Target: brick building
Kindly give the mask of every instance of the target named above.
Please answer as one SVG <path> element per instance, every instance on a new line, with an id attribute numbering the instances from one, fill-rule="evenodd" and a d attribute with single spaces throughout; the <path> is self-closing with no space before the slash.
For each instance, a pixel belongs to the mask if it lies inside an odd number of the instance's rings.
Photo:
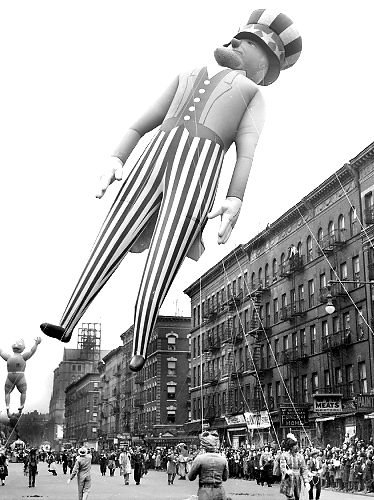
<path id="1" fill-rule="evenodd" d="M 138 373 L 132 373 L 128 368 L 131 357 L 132 346 L 133 326 L 121 335 L 124 349 L 124 377 L 122 383 L 122 394 L 121 415 L 123 430 L 131 434 L 133 442 L 145 440 L 150 443 L 173 442 L 181 440 L 184 435 L 183 425 L 189 417 L 189 391 L 190 375 L 189 370 L 190 348 L 189 341 L 191 325 L 190 317 L 166 316 L 159 316 L 155 327 L 150 339 L 146 362 L 142 370 Z"/>
<path id="2" fill-rule="evenodd" d="M 259 440 L 264 442 L 274 440 L 274 429 L 280 438 L 290 429 L 299 434 L 302 444 L 308 444 L 309 439 L 322 444 L 327 436 L 330 443 L 340 443 L 346 434 L 356 433 L 367 440 L 372 433 L 371 425 L 374 397 L 372 314 L 373 307 L 371 285 L 366 282 L 374 277 L 373 227 L 374 143 L 345 165 L 249 242 L 239 246 L 186 290 L 192 301 L 192 340 L 191 428 L 204 422 L 219 430 L 224 438 L 235 443 Z M 261 419 L 248 431 L 248 421 L 262 412 L 273 423 L 270 429 L 260 423 Z M 328 315 L 326 304 L 333 305 Z"/>
<path id="3" fill-rule="evenodd" d="M 72 444 L 73 446 L 78 447 L 83 445 L 92 448 L 97 449 L 98 445 L 98 419 L 100 386 L 100 378 L 98 373 L 88 373 L 71 384 L 66 389 L 65 412 L 65 434 L 64 439 Z"/>

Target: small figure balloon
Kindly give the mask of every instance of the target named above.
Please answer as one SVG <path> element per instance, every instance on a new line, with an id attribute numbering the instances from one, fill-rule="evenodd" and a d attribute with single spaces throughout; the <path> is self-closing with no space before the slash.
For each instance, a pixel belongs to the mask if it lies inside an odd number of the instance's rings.
<path id="1" fill-rule="evenodd" d="M 140 252 L 149 247 L 148 254 L 135 307 L 133 355 L 129 368 L 136 372 L 144 366 L 148 342 L 156 321 L 159 309 L 185 257 L 197 260 L 204 250 L 201 235 L 208 218 L 221 217 L 218 238 L 219 245 L 227 241 L 238 219 L 255 151 L 264 122 L 264 103 L 260 88 L 276 81 L 281 71 L 293 66 L 299 58 L 302 48 L 301 38 L 291 19 L 279 11 L 258 9 L 252 11 L 246 24 L 227 45 L 215 49 L 213 63 L 178 75 L 152 107 L 127 130 L 102 177 L 97 197 L 101 198 L 114 180 L 121 180 L 124 174 L 123 167 L 142 135 L 160 127 L 140 158 L 123 183 L 97 238 L 88 261 L 68 303 L 59 325 L 43 323 L 40 328 L 47 335 L 65 342 L 70 340 L 73 330 L 95 297 L 110 278 L 128 252 Z M 236 146 L 237 156 L 226 198 L 216 210 L 212 210 L 224 157 L 233 142 Z"/>
<path id="2" fill-rule="evenodd" d="M 27 384 L 24 372 L 25 372 L 26 364 L 27 360 L 31 358 L 35 353 L 39 344 L 41 343 L 41 338 L 37 337 L 33 346 L 30 351 L 24 352 L 25 348 L 25 344 L 23 339 L 17 340 L 12 346 L 13 354 L 7 354 L 0 348 L 0 355 L 7 363 L 8 375 L 5 384 L 5 397 L 6 409 L 8 417 L 11 418 L 10 409 L 10 396 L 15 387 L 17 388 L 20 393 L 20 403 L 18 415 L 22 413 L 26 400 Z"/>

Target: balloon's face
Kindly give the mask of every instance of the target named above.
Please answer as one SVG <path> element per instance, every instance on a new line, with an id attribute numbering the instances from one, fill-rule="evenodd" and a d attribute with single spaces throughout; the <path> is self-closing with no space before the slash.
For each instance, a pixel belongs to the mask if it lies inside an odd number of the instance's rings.
<path id="1" fill-rule="evenodd" d="M 233 38 L 229 46 L 217 48 L 214 53 L 214 57 L 219 65 L 236 70 L 242 70 L 246 71 L 247 77 L 254 81 L 258 79 L 258 74 L 263 78 L 268 69 L 268 58 L 265 50 L 261 45 L 261 44 L 251 39 L 241 39 Z"/>
<path id="2" fill-rule="evenodd" d="M 12 348 L 13 352 L 18 353 L 24 352 L 25 346 L 23 339 L 18 339 L 12 346 Z"/>

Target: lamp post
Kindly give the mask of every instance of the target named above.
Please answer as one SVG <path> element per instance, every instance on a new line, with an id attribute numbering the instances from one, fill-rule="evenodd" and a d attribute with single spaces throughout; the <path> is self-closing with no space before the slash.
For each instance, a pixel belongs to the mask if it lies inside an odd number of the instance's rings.
<path id="1" fill-rule="evenodd" d="M 334 313 L 336 309 L 334 305 L 332 300 L 333 298 L 331 292 L 331 286 L 334 284 L 355 284 L 360 286 L 363 285 L 374 285 L 374 281 L 370 281 L 350 280 L 329 280 L 327 284 L 328 293 L 327 294 L 326 299 L 327 297 L 327 302 L 325 308 L 326 313 L 330 314 L 330 315 Z"/>
<path id="2" fill-rule="evenodd" d="M 111 415 L 115 417 L 114 427 L 114 431 L 113 434 L 117 434 L 118 432 L 118 424 L 119 406 L 118 402 L 113 402 L 105 400 L 104 400 L 99 403 L 100 409 L 100 424 L 102 424 L 102 414 L 103 416 L 102 407 L 105 406 L 109 406 L 111 407 L 113 411 L 113 415 Z M 108 425 L 106 431 L 106 436 L 110 435 L 111 427 L 110 422 L 109 421 L 109 427 Z M 103 430 L 102 425 L 101 426 L 101 430 Z"/>

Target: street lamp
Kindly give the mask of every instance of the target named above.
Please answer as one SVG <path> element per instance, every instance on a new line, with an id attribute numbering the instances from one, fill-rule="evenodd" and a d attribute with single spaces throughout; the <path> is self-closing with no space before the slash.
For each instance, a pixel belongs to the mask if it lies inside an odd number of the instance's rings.
<path id="1" fill-rule="evenodd" d="M 326 313 L 330 314 L 330 315 L 334 313 L 336 309 L 333 303 L 332 298 L 333 298 L 331 292 L 331 285 L 336 284 L 352 284 L 352 283 L 360 286 L 366 284 L 370 285 L 374 285 L 374 281 L 368 281 L 348 280 L 329 280 L 327 284 L 327 286 L 328 292 L 326 297 L 327 299 L 327 305 L 326 303 L 325 309 Z"/>

